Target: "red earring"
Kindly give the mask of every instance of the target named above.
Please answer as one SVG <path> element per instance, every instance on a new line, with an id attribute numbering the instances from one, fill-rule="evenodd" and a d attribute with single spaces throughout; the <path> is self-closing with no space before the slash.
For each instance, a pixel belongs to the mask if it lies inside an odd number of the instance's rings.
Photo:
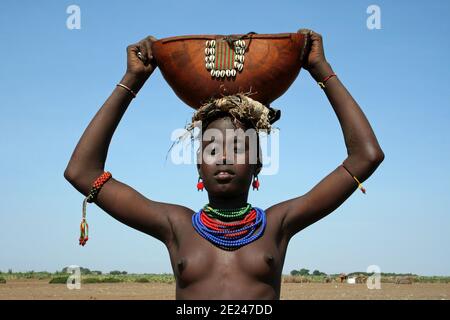
<path id="1" fill-rule="evenodd" d="M 197 188 L 199 192 L 200 190 L 203 191 L 204 187 L 203 181 L 200 180 L 203 178 L 199 177 L 198 179 Z"/>
<path id="2" fill-rule="evenodd" d="M 255 174 L 254 179 L 252 183 L 253 190 L 259 190 L 260 183 L 259 182 L 257 175 L 256 176 Z"/>

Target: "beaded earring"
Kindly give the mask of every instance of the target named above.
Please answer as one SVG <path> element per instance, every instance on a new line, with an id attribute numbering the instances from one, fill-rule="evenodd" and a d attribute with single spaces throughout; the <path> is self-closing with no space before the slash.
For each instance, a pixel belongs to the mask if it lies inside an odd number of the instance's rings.
<path id="1" fill-rule="evenodd" d="M 260 183 L 259 182 L 258 177 L 259 176 L 255 175 L 252 183 L 253 190 L 259 190 Z"/>
<path id="2" fill-rule="evenodd" d="M 203 179 L 199 176 L 197 184 L 197 188 L 199 192 L 200 190 L 203 191 L 204 187 L 203 181 L 200 181 Z"/>

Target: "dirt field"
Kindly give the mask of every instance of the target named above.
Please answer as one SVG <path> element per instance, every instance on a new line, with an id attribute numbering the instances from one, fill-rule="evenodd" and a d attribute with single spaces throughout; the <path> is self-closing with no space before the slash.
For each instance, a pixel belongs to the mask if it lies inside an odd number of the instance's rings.
<path id="1" fill-rule="evenodd" d="M 101 284 L 82 284 L 81 290 L 70 290 L 63 284 L 48 284 L 48 280 L 12 280 L 0 285 L 0 300 L 11 299 L 100 299 L 175 299 L 175 285 L 171 284 L 147 283 L 123 283 Z M 380 290 L 370 290 L 363 284 L 357 284 L 353 285 L 336 283 L 323 284 L 305 283 L 282 283 L 281 299 L 388 299 L 429 299 L 446 300 L 450 299 L 450 284 L 432 284 L 420 283 L 400 285 L 383 283 Z"/>

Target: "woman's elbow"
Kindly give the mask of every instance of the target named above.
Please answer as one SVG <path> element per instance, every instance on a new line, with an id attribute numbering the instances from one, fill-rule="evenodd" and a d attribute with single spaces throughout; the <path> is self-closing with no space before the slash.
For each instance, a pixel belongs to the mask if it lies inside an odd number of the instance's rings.
<path id="1" fill-rule="evenodd" d="M 367 165 L 369 171 L 373 173 L 379 166 L 383 161 L 385 157 L 385 155 L 382 149 L 378 147 L 379 148 L 374 148 L 365 154 L 364 159 L 366 161 L 364 161 Z"/>
<path id="2" fill-rule="evenodd" d="M 378 165 L 382 163 L 385 157 L 385 155 L 382 149 L 380 148 L 376 148 L 376 149 L 370 152 L 368 159 L 370 162 L 375 164 Z"/>
<path id="3" fill-rule="evenodd" d="M 385 157 L 385 155 L 382 149 L 378 146 L 374 147 L 369 147 L 365 148 L 364 152 L 359 152 L 353 156 L 355 156 L 354 158 L 358 160 L 359 163 L 365 163 L 372 171 L 380 165 L 383 161 Z"/>
<path id="4" fill-rule="evenodd" d="M 65 169 L 64 173 L 64 177 L 67 181 L 71 182 L 75 181 L 76 177 L 76 175 L 75 170 L 74 170 L 69 166 Z"/>

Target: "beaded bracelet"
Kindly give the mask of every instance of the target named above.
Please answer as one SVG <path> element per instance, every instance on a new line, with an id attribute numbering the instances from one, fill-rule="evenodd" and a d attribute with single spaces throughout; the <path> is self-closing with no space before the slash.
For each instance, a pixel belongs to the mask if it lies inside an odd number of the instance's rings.
<path id="1" fill-rule="evenodd" d="M 366 194 L 366 190 L 363 186 L 361 182 L 345 167 L 343 163 L 342 162 L 342 167 L 349 173 L 356 182 L 358 184 L 358 188 L 365 194 Z"/>
<path id="2" fill-rule="evenodd" d="M 86 209 L 87 203 L 91 203 L 95 201 L 100 190 L 103 186 L 112 176 L 110 172 L 105 172 L 97 178 L 94 182 L 90 191 L 86 198 L 83 200 L 82 211 L 82 220 L 80 226 L 80 233 L 79 244 L 84 246 L 88 240 L 88 225 L 86 221 Z"/>
<path id="3" fill-rule="evenodd" d="M 323 89 L 327 88 L 326 87 L 325 85 L 327 81 L 333 77 L 334 77 L 337 75 L 333 73 L 333 74 L 330 75 L 326 77 L 320 82 L 318 82 L 318 85 Z"/>

